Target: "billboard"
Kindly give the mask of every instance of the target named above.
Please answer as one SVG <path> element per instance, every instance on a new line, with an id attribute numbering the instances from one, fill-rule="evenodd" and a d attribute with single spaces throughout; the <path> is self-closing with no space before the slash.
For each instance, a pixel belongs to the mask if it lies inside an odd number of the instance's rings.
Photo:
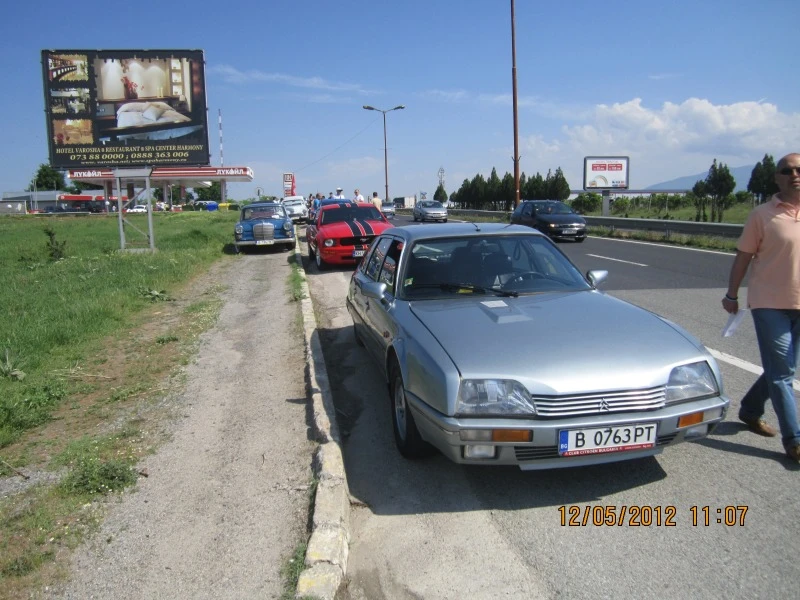
<path id="1" fill-rule="evenodd" d="M 296 186 L 295 177 L 293 173 L 283 173 L 283 188 L 285 197 L 292 196 L 296 196 Z"/>
<path id="2" fill-rule="evenodd" d="M 202 165 L 210 164 L 203 50 L 42 50 L 42 66 L 50 164 L 55 168 L 116 167 Z"/>
<path id="3" fill-rule="evenodd" d="M 623 156 L 610 156 L 606 157 L 584 157 L 584 166 L 583 189 L 597 191 L 629 188 L 629 157 Z"/>

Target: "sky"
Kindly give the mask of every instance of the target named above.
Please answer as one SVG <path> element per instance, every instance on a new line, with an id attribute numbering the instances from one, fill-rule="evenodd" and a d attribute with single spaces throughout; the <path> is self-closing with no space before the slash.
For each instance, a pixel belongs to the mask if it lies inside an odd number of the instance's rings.
<path id="1" fill-rule="evenodd" d="M 398 2 L 351 0 L 276 0 L 186 3 L 142 0 L 94 5 L 38 0 L 8 4 L 0 21 L 2 150 L 0 192 L 26 189 L 40 164 L 49 162 L 41 64 L 41 49 L 200 49 L 204 51 L 211 165 L 252 167 L 255 181 L 227 185 L 230 199 L 254 198 L 258 187 L 266 195 L 283 196 L 283 172 L 295 173 L 298 194 L 327 193 L 341 186 L 348 196 L 358 187 L 363 195 L 385 195 L 387 165 L 390 197 L 433 194 L 441 179 L 449 195 L 477 175 L 514 173 L 514 142 L 511 4 L 510 0 L 405 0 Z M 629 156 L 631 186 L 639 188 L 707 170 L 715 158 L 733 168 L 800 150 L 800 72 L 797 65 L 797 0 L 544 1 L 515 0 L 515 26 L 520 170 L 529 176 L 561 168 L 573 190 L 582 187 L 584 156 Z M 363 104 L 385 110 L 402 104 L 406 108 L 386 113 L 388 165 L 384 161 L 383 116 L 362 108 Z"/>

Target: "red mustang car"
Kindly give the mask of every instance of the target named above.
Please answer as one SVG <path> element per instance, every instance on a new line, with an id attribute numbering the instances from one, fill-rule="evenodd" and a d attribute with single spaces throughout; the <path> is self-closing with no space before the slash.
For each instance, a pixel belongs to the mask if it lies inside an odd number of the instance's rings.
<path id="1" fill-rule="evenodd" d="M 375 237 L 393 226 L 374 205 L 366 203 L 355 203 L 347 201 L 342 201 L 337 203 L 327 204 L 320 207 L 313 222 L 308 225 L 306 230 L 309 258 L 316 261 L 317 268 L 322 270 L 328 265 L 353 265 L 358 264 Z"/>

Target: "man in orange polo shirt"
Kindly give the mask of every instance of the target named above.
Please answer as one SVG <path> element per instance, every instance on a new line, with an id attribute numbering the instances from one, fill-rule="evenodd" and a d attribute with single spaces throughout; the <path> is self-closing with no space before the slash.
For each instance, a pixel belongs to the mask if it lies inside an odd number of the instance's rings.
<path id="1" fill-rule="evenodd" d="M 763 420 L 766 398 L 770 398 L 777 416 L 784 447 L 789 458 L 800 463 L 800 430 L 793 388 L 793 381 L 800 354 L 800 153 L 792 153 L 781 158 L 777 164 L 775 178 L 779 191 L 767 202 L 757 207 L 750 213 L 737 245 L 737 252 L 730 273 L 727 293 L 721 304 L 728 313 L 738 313 L 738 290 L 749 268 L 750 272 L 747 301 L 752 314 L 764 372 L 742 401 L 739 417 L 753 432 L 772 437 L 777 432 Z"/>

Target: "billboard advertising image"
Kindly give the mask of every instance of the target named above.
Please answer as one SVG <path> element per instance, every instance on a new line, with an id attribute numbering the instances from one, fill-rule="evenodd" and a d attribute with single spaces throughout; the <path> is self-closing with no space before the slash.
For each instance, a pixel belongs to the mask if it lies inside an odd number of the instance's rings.
<path id="1" fill-rule="evenodd" d="M 42 50 L 42 65 L 50 161 L 51 167 L 60 168 L 208 165 L 210 161 L 203 50 Z"/>
<path id="2" fill-rule="evenodd" d="M 584 173 L 583 190 L 598 190 L 629 189 L 629 157 L 621 156 L 612 156 L 608 157 L 584 157 Z"/>

